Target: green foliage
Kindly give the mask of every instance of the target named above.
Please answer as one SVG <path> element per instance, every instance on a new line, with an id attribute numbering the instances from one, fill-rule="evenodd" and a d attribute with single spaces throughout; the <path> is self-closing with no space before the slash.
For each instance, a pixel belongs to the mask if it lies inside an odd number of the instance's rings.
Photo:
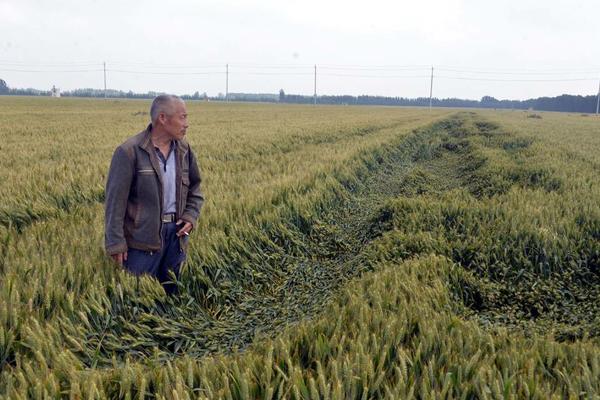
<path id="1" fill-rule="evenodd" d="M 433 111 L 371 108 L 188 104 L 193 127 L 188 131 L 206 178 L 207 205 L 201 223 L 191 239 L 189 256 L 180 284 L 181 297 L 167 298 L 159 284 L 146 277 L 139 279 L 117 270 L 102 253 L 102 186 L 110 154 L 118 142 L 143 125 L 139 102 L 10 99 L 0 103 L 0 113 L 6 122 L 0 133 L 8 157 L 3 160 L 0 215 L 0 395 L 9 398 L 335 398 L 594 398 L 600 391 L 597 311 L 600 210 L 598 204 L 598 129 L 593 120 L 550 115 L 539 121 L 511 113 Z M 24 152 L 24 143 L 45 143 Z M 22 169 L 10 168 L 18 157 Z"/>

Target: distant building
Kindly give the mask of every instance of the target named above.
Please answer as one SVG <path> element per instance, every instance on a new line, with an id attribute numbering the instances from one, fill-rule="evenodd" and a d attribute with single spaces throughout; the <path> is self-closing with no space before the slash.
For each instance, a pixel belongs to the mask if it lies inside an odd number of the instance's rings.
<path id="1" fill-rule="evenodd" d="M 51 97 L 61 97 L 60 89 L 55 87 L 54 84 L 51 90 Z"/>

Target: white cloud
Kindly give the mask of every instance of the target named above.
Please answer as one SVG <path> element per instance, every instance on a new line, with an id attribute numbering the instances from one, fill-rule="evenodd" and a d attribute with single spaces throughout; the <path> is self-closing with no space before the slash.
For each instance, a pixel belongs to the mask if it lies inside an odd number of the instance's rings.
<path id="1" fill-rule="evenodd" d="M 311 93 L 311 76 L 264 76 L 245 74 L 234 65 L 242 63 L 310 65 L 319 64 L 370 65 L 451 65 L 466 68 L 526 68 L 530 69 L 600 67 L 600 47 L 593 45 L 599 34 L 596 18 L 600 13 L 600 3 L 596 1 L 566 1 L 508 0 L 500 2 L 461 0 L 412 2 L 383 0 L 358 1 L 324 0 L 283 1 L 205 0 L 146 1 L 142 3 L 122 0 L 54 0 L 0 0 L 0 60 L 13 60 L 33 65 L 41 63 L 109 62 L 109 68 L 144 69 L 149 63 L 176 66 L 232 63 L 231 90 L 264 91 L 285 88 L 292 92 Z M 584 94 L 587 83 L 557 84 L 502 84 L 438 79 L 436 85 L 437 95 L 475 98 L 485 94 L 501 97 L 528 97 L 564 91 Z M 109 86 L 125 90 L 163 90 L 183 93 L 198 90 L 213 93 L 224 90 L 222 76 L 178 76 L 132 75 L 114 73 L 109 75 Z M 319 89 L 326 93 L 366 93 L 408 96 L 428 94 L 428 80 L 417 79 L 344 78 L 330 76 L 319 79 Z M 14 86 L 51 87 L 55 82 L 63 88 L 90 86 L 98 87 L 102 80 L 98 74 L 29 74 L 0 71 L 1 76 Z"/>
<path id="2" fill-rule="evenodd" d="M 298 24 L 331 32 L 335 31 L 341 33 L 368 33 L 377 32 L 381 34 L 393 32 L 405 32 L 418 33 L 439 39 L 446 39 L 448 35 L 453 36 L 460 31 L 456 29 L 462 10 L 462 1 L 458 0 L 439 1 L 434 4 L 430 2 L 379 0 L 364 1 L 348 0 L 331 0 L 327 1 L 317 0 L 295 0 L 286 2 L 277 1 L 269 2 L 257 2 L 261 7 L 274 10 L 289 20 Z"/>

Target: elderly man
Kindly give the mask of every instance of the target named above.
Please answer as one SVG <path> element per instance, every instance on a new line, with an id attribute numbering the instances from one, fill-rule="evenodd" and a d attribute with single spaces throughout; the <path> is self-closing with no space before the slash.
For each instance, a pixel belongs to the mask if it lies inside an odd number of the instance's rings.
<path id="1" fill-rule="evenodd" d="M 177 278 L 181 264 L 184 260 L 188 236 L 197 222 L 204 199 L 200 189 L 201 177 L 194 153 L 184 138 L 188 127 L 186 105 L 178 96 L 162 95 L 155 98 L 150 109 L 151 124 L 143 131 L 127 140 L 116 149 L 113 156 L 106 185 L 105 218 L 105 245 L 107 253 L 118 263 L 134 274 L 148 274 L 159 279 L 168 295 L 174 293 L 177 287 L 168 275 L 171 270 Z"/>

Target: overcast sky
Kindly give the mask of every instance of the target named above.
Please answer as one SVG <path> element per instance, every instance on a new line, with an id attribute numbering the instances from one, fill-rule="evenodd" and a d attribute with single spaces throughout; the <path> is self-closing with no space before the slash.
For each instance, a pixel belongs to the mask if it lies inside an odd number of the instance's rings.
<path id="1" fill-rule="evenodd" d="M 164 1 L 88 0 L 0 0 L 0 76 L 11 87 L 48 89 L 54 85 L 64 90 L 87 87 L 103 88 L 102 62 L 106 61 L 108 88 L 141 92 L 152 90 L 181 94 L 206 91 L 210 96 L 225 91 L 225 63 L 230 65 L 229 92 L 277 93 L 282 87 L 287 93 L 312 94 L 315 63 L 317 67 L 317 93 L 322 94 L 363 94 L 410 97 L 429 96 L 431 65 L 434 69 L 433 96 L 480 99 L 484 95 L 516 99 L 559 95 L 563 93 L 589 95 L 597 93 L 600 76 L 600 1 L 514 0 L 503 1 L 449 0 L 442 1 L 352 0 L 253 1 L 231 0 Z"/>

